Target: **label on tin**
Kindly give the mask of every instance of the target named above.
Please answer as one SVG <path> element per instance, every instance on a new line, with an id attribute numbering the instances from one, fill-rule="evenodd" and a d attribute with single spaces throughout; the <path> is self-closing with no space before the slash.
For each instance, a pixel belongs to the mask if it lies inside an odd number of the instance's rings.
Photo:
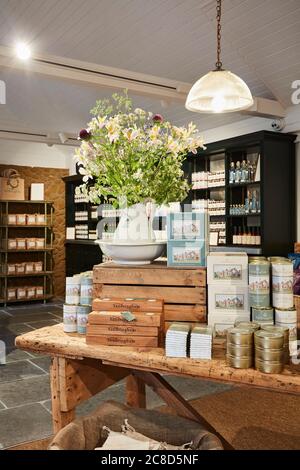
<path id="1" fill-rule="evenodd" d="M 252 319 L 253 321 L 257 321 L 264 322 L 262 321 L 272 322 L 273 325 L 274 314 L 273 313 L 273 309 L 261 309 L 253 308 L 252 311 Z"/>
<path id="2" fill-rule="evenodd" d="M 86 327 L 88 319 L 88 314 L 83 314 L 78 313 L 77 318 L 77 332 L 80 334 L 86 334 Z"/>
<path id="3" fill-rule="evenodd" d="M 76 282 L 76 283 L 69 281 L 67 281 L 66 286 L 66 303 L 72 305 L 78 305 L 80 302 L 80 284 Z"/>
<path id="4" fill-rule="evenodd" d="M 63 315 L 63 319 L 64 331 L 68 333 L 76 332 L 77 330 L 77 315 L 76 310 L 73 312 L 66 311 L 66 309 L 64 309 Z"/>
<path id="5" fill-rule="evenodd" d="M 263 275 L 259 275 L 249 274 L 249 291 L 250 293 L 263 294 L 269 294 L 270 288 L 269 276 L 264 274 Z"/>
<path id="6" fill-rule="evenodd" d="M 294 304 L 294 302 L 293 293 L 285 293 L 287 294 L 281 293 L 277 293 L 273 291 L 272 300 L 273 298 L 273 306 L 276 308 L 282 309 L 287 308 L 292 308 Z"/>

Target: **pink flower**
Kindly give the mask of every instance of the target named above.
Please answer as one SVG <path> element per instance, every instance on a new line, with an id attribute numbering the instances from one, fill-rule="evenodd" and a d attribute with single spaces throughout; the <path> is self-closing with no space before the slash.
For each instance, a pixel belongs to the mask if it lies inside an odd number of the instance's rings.
<path id="1" fill-rule="evenodd" d="M 161 123 L 163 122 L 163 118 L 162 115 L 158 114 L 155 114 L 152 119 L 155 123 Z"/>
<path id="2" fill-rule="evenodd" d="M 90 132 L 86 129 L 81 129 L 83 130 L 80 130 L 78 138 L 81 140 L 86 141 L 90 140 L 92 136 L 91 136 Z"/>

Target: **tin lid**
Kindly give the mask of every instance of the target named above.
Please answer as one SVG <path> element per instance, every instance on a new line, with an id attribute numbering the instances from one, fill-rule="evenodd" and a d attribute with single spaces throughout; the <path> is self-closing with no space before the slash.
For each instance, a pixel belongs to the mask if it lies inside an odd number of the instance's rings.
<path id="1" fill-rule="evenodd" d="M 236 321 L 235 324 L 236 327 L 241 328 L 256 330 L 260 329 L 260 325 L 257 322 L 253 321 L 254 322 L 246 321 Z"/>
<path id="2" fill-rule="evenodd" d="M 285 265 L 291 265 L 292 263 L 292 261 L 286 258 L 277 258 L 274 260 L 273 258 L 271 262 L 272 264 Z"/>
<path id="3" fill-rule="evenodd" d="M 270 263 L 271 262 L 265 259 L 260 259 L 262 260 L 257 259 L 253 259 L 255 260 L 249 262 L 250 267 L 252 265 L 269 265 Z"/>
<path id="4" fill-rule="evenodd" d="M 264 325 L 266 326 L 261 326 L 261 328 L 262 330 L 274 333 L 284 333 L 288 331 L 289 331 L 289 327 L 286 327 L 274 325 Z"/>
<path id="5" fill-rule="evenodd" d="M 297 311 L 295 307 L 291 308 L 275 308 L 275 311 L 278 312 L 283 312 L 281 311 L 288 312 L 293 312 Z"/>
<path id="6" fill-rule="evenodd" d="M 253 329 L 252 328 L 238 327 L 233 327 L 228 330 L 228 334 L 233 335 L 242 336 L 246 335 L 245 336 L 251 335 L 253 333 Z"/>
<path id="7" fill-rule="evenodd" d="M 266 326 L 265 329 L 261 329 L 257 331 L 254 333 L 255 337 L 264 338 L 274 338 L 274 339 L 283 337 L 283 331 L 268 331 Z M 270 326 L 270 328 L 275 328 L 271 326 Z"/>
<path id="8" fill-rule="evenodd" d="M 272 311 L 274 310 L 273 307 L 265 307 L 253 306 L 252 308 L 253 310 L 264 311 Z"/>

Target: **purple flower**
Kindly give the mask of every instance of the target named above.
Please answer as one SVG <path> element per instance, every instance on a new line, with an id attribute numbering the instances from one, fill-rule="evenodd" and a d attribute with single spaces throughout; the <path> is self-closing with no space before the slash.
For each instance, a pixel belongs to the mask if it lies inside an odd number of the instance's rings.
<path id="1" fill-rule="evenodd" d="M 162 115 L 158 114 L 155 114 L 152 119 L 153 119 L 153 122 L 157 123 L 161 123 L 163 122 L 163 118 Z"/>
<path id="2" fill-rule="evenodd" d="M 90 140 L 92 136 L 91 136 L 90 132 L 86 129 L 81 129 L 83 130 L 80 130 L 78 138 L 81 140 L 86 141 Z"/>

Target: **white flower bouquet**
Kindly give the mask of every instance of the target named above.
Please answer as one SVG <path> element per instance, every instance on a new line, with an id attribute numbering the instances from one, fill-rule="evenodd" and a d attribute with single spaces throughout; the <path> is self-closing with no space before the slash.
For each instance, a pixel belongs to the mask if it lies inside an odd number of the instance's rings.
<path id="1" fill-rule="evenodd" d="M 189 152 L 196 154 L 198 148 L 205 148 L 203 142 L 195 125 L 191 123 L 186 127 L 177 127 L 166 121 L 158 114 L 154 115 L 141 109 L 133 109 L 132 102 L 125 91 L 124 95 L 113 94 L 111 100 L 98 100 L 95 107 L 91 112 L 93 116 L 86 129 L 81 130 L 79 136 L 82 145 L 77 149 L 75 157 L 80 169 L 84 182 L 80 189 L 92 203 L 100 203 L 101 198 L 117 207 L 123 199 L 127 206 L 152 201 L 159 205 L 166 204 L 173 201 L 181 201 L 185 199 L 189 189 L 188 183 L 184 176 L 182 165 Z"/>

